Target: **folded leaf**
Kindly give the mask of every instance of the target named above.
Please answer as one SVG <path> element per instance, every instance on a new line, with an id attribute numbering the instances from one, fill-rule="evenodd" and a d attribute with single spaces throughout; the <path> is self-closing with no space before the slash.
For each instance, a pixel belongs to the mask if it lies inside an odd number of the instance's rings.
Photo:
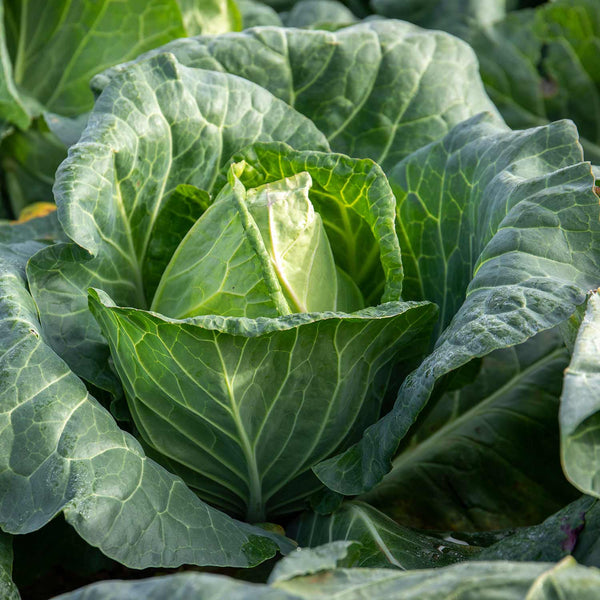
<path id="1" fill-rule="evenodd" d="M 263 521 L 268 516 L 291 512 L 306 505 L 307 498 L 322 486 L 310 470 L 314 464 L 356 440 L 364 428 L 377 419 L 392 369 L 398 362 L 415 360 L 427 342 L 436 307 L 428 303 L 388 303 L 349 314 L 328 312 L 255 319 L 212 316 L 175 320 L 137 309 L 119 308 L 103 292 L 95 291 L 90 294 L 90 307 L 107 339 L 137 427 L 146 442 L 169 459 L 169 466 L 203 497 L 233 514 L 245 515 L 248 521 Z"/>
<path id="2" fill-rule="evenodd" d="M 321 217 L 336 263 L 360 290 L 366 305 L 399 300 L 402 289 L 403 274 L 400 250 L 394 228 L 395 214 L 395 199 L 388 182 L 380 167 L 368 159 L 356 160 L 340 154 L 319 152 L 300 152 L 280 143 L 260 143 L 246 148 L 233 156 L 233 161 L 246 163 L 246 167 L 239 173 L 240 180 L 248 188 L 256 187 L 304 172 L 310 175 L 312 182 L 309 192 L 309 199 Z"/>
<path id="3" fill-rule="evenodd" d="M 152 303 L 152 310 L 178 319 L 203 314 L 218 314 L 226 316 L 269 317 L 298 312 L 314 312 L 332 310 L 351 312 L 363 306 L 338 306 L 338 287 L 336 266 L 320 215 L 316 213 L 308 197 L 311 180 L 306 172 L 252 189 L 246 190 L 235 174 L 236 168 L 243 169 L 243 163 L 232 167 L 229 185 L 222 190 L 215 202 L 191 229 L 172 257 L 161 279 Z"/>

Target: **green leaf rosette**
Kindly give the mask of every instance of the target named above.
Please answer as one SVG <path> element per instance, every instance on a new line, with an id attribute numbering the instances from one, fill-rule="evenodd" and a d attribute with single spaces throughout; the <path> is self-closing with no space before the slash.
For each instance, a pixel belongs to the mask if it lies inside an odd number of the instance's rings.
<path id="1" fill-rule="evenodd" d="M 115 77 L 101 95 L 86 131 L 58 172 L 56 189 L 59 217 L 73 243 L 55 245 L 38 252 L 27 269 L 49 340 L 76 372 L 92 384 L 110 391 L 123 387 L 138 435 L 152 457 L 182 478 L 203 500 L 254 523 L 302 508 L 322 485 L 311 468 L 358 441 L 364 429 L 377 421 L 396 383 L 426 350 L 436 312 L 433 303 L 401 301 L 402 267 L 395 227 L 395 199 L 383 172 L 371 159 L 358 160 L 328 151 L 328 142 L 310 120 L 253 83 L 228 74 L 184 67 L 167 54 L 135 64 Z M 109 367 L 109 350 L 119 379 Z"/>

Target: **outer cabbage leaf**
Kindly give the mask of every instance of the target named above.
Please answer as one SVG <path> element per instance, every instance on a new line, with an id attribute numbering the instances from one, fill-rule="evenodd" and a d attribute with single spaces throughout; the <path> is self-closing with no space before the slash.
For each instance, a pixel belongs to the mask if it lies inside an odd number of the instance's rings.
<path id="1" fill-rule="evenodd" d="M 593 178 L 589 164 L 578 162 L 582 157 L 575 128 L 566 121 L 521 133 L 502 130 L 482 115 L 457 126 L 446 138 L 414 153 L 391 170 L 390 179 L 398 201 L 398 226 L 406 276 L 404 290 L 406 298 L 424 297 L 440 304 L 443 331 L 433 351 L 403 383 L 394 410 L 367 431 L 359 445 L 315 468 L 316 473 L 330 488 L 345 494 L 356 494 L 372 488 L 389 469 L 392 455 L 430 396 L 437 381 L 446 374 L 494 350 L 519 344 L 541 331 L 553 327 L 567 319 L 585 299 L 587 291 L 600 283 L 600 228 L 598 199 L 593 190 Z"/>
<path id="2" fill-rule="evenodd" d="M 193 0 L 110 0 L 70 2 L 66 0 L 4 0 L 6 32 L 9 52 L 14 66 L 14 82 L 30 97 L 34 98 L 47 110 L 63 115 L 75 116 L 92 108 L 93 97 L 89 90 L 89 81 L 93 75 L 121 61 L 130 59 L 151 48 L 187 34 L 197 34 L 201 29 L 195 24 L 208 17 L 211 10 L 224 14 L 226 1 L 220 0 L 205 0 L 201 3 Z M 185 26 L 189 23 L 194 23 L 189 31 Z M 207 33 L 214 33 L 212 25 Z"/>
<path id="3" fill-rule="evenodd" d="M 557 565 L 545 563 L 512 563 L 503 561 L 461 564 L 439 569 L 411 571 L 395 571 L 375 569 L 342 569 L 321 573 L 319 577 L 296 578 L 290 581 L 277 583 L 275 587 L 307 599 L 327 599 L 337 597 L 352 600 L 368 597 L 373 600 L 400 598 L 404 600 L 437 600 L 441 598 L 491 600 L 499 598 L 503 600 L 547 600 L 562 596 L 573 600 L 591 600 L 595 598 L 600 580 L 600 572 L 596 569 L 577 565 L 574 560 L 569 558 Z"/>
<path id="4" fill-rule="evenodd" d="M 8 600 L 20 600 L 20 596 L 16 587 L 12 580 L 12 565 L 13 559 L 12 544 L 12 540 L 10 536 L 0 532 L 0 594 L 3 599 Z"/>
<path id="5" fill-rule="evenodd" d="M 60 220 L 66 233 L 75 243 L 54 246 L 37 255 L 29 264 L 30 284 L 41 314 L 48 341 L 79 375 L 105 389 L 114 389 L 114 378 L 107 365 L 108 351 L 97 326 L 87 311 L 87 287 L 95 286 L 105 290 L 120 304 L 143 307 L 149 302 L 143 277 L 155 272 L 148 266 L 153 254 L 149 250 L 156 229 L 161 223 L 160 213 L 180 184 L 191 184 L 210 193 L 221 167 L 235 151 L 257 140 L 281 140 L 299 148 L 329 149 L 326 140 L 310 121 L 264 90 L 247 81 L 225 74 L 184 67 L 166 54 L 133 66 L 113 80 L 98 100 L 80 142 L 71 148 L 69 158 L 58 171 L 55 190 Z M 150 287 L 157 284 L 151 276 Z"/>
<path id="6" fill-rule="evenodd" d="M 332 598 L 386 600 L 392 598 L 406 600 L 437 600 L 441 598 L 491 600 L 551 600 L 558 597 L 568 600 L 595 600 L 600 582 L 600 573 L 597 569 L 579 566 L 570 558 L 556 565 L 545 563 L 512 563 L 503 561 L 456 565 L 444 568 L 405 572 L 386 569 L 337 569 L 275 583 L 271 586 L 250 584 L 215 575 L 189 573 L 128 582 L 120 581 L 98 583 L 61 596 L 57 600 L 158 600 L 166 597 L 211 600 L 226 597 L 235 600 L 262 598 L 269 600 L 328 600 Z"/>
<path id="7" fill-rule="evenodd" d="M 286 532 L 302 546 L 318 546 L 327 542 L 347 540 L 359 542 L 361 546 L 357 551 L 352 566 L 375 568 L 390 567 L 404 570 L 440 567 L 471 558 L 479 549 L 460 543 L 444 540 L 401 526 L 382 513 L 362 502 L 347 502 L 331 515 L 322 516 L 315 513 L 304 513 Z"/>
<path id="8" fill-rule="evenodd" d="M 600 297 L 595 293 L 589 298 L 587 309 L 576 340 L 572 360 L 566 372 L 559 416 L 561 428 L 561 456 L 566 476 L 579 490 L 600 498 L 600 462 L 597 457 L 600 446 L 600 308 Z"/>
<path id="9" fill-rule="evenodd" d="M 362 23 L 333 33 L 279 28 L 258 28 L 238 34 L 178 40 L 140 57 L 167 52 L 173 53 L 182 63 L 191 66 L 228 72 L 251 80 L 280 98 L 311 119 L 327 137 L 333 150 L 359 158 L 372 158 L 385 170 L 418 148 L 445 135 L 454 125 L 484 110 L 497 113 L 484 91 L 478 73 L 477 63 L 470 47 L 456 38 L 440 32 L 427 32 L 407 23 L 389 20 Z M 114 75 L 129 65 L 121 65 L 94 78 L 92 85 L 100 91 Z M 252 61 L 240 60 L 241 56 L 253 56 Z"/>
<path id="10" fill-rule="evenodd" d="M 176 477 L 145 456 L 136 439 L 118 428 L 111 416 L 89 394 L 84 385 L 46 344 L 40 326 L 35 305 L 26 288 L 24 268 L 26 260 L 41 245 L 35 241 L 8 246 L 0 245 L 0 309 L 4 318 L 0 322 L 0 372 L 3 384 L 0 394 L 0 523 L 3 530 L 13 533 L 28 533 L 41 527 L 61 511 L 84 539 L 111 557 L 131 567 L 176 566 L 185 563 L 252 566 L 274 555 L 278 546 L 287 551 L 291 546 L 284 538 L 236 521 L 203 503 Z"/>
<path id="11" fill-rule="evenodd" d="M 175 600 L 221 600 L 225 598 L 229 600 L 300 600 L 299 596 L 269 586 L 254 584 L 219 575 L 189 572 L 180 574 L 130 581 L 106 581 L 98 583 L 55 597 L 54 600 L 163 600 L 167 598 Z"/>
<path id="12" fill-rule="evenodd" d="M 427 407 L 425 414 L 394 460 L 392 470 L 381 483 L 361 498 L 403 524 L 424 529 L 475 531 L 523 526 L 538 522 L 573 499 L 576 492 L 565 480 L 559 460 L 558 408 L 564 370 L 570 357 L 558 331 L 550 330 L 539 334 L 519 346 L 497 350 L 484 358 L 475 379 L 467 385 L 448 392 Z"/>
<path id="13" fill-rule="evenodd" d="M 262 521 L 268 516 L 294 511 L 306 505 L 307 498 L 322 486 L 311 471 L 311 466 L 356 440 L 367 425 L 377 420 L 392 367 L 399 361 L 414 360 L 427 343 L 435 307 L 428 303 L 388 303 L 349 314 L 328 312 L 253 319 L 207 315 L 178 321 L 137 309 L 117 307 L 103 292 L 92 292 L 89 305 L 107 339 L 137 427 L 146 442 L 169 459 L 169 468 L 180 474 L 204 498 L 234 514 L 243 515 L 250 521 Z"/>

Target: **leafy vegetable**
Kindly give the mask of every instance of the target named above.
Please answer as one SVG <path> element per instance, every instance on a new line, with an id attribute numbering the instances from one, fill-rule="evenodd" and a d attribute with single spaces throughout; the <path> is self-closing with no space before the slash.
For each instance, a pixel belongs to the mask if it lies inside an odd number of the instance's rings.
<path id="1" fill-rule="evenodd" d="M 130 568 L 210 567 L 220 574 L 146 572 L 147 581 L 102 583 L 70 592 L 63 598 L 265 597 L 282 598 L 508 598 L 595 597 L 599 572 L 577 564 L 600 566 L 594 382 L 597 290 L 600 285 L 600 211 L 597 167 L 589 168 L 573 123 L 551 119 L 572 114 L 581 128 L 586 154 L 594 156 L 595 16 L 591 0 L 570 3 L 350 0 L 270 0 L 171 0 L 38 3 L 0 2 L 0 156 L 2 172 L 0 240 L 0 526 L 0 580 L 6 595 L 35 596 L 36 578 L 48 596 L 92 580 L 135 577 Z M 457 33 L 475 46 L 499 112 L 486 95 L 473 49 L 455 37 L 382 16 L 392 14 Z M 17 536 L 13 576 L 10 535 Z M 46 587 L 49 567 L 58 581 Z"/>

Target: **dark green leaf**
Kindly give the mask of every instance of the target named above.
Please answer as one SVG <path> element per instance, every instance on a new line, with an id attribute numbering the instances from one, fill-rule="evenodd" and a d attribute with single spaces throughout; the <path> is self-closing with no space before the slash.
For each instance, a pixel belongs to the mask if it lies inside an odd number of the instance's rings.
<path id="1" fill-rule="evenodd" d="M 372 488 L 389 469 L 392 455 L 430 396 L 437 381 L 454 370 L 494 350 L 519 344 L 541 331 L 552 328 L 568 318 L 585 299 L 587 291 L 600 285 L 600 211 L 589 164 L 578 162 L 581 152 L 574 126 L 564 121 L 524 132 L 507 132 L 480 115 L 456 127 L 445 139 L 416 152 L 396 166 L 389 176 L 398 201 L 398 226 L 406 275 L 404 297 L 429 299 L 441 304 L 442 333 L 433 351 L 402 385 L 394 410 L 366 432 L 361 443 L 340 456 L 316 467 L 317 475 L 333 490 L 352 495 Z"/>
<path id="2" fill-rule="evenodd" d="M 576 492 L 564 479 L 559 459 L 558 407 L 562 384 L 562 373 L 568 363 L 568 354 L 557 331 L 543 332 L 521 345 L 496 351 L 485 357 L 475 380 L 464 388 L 445 393 L 427 413 L 394 461 L 392 471 L 364 499 L 401 523 L 425 529 L 484 530 L 530 525 L 538 522 L 571 500 Z"/>

